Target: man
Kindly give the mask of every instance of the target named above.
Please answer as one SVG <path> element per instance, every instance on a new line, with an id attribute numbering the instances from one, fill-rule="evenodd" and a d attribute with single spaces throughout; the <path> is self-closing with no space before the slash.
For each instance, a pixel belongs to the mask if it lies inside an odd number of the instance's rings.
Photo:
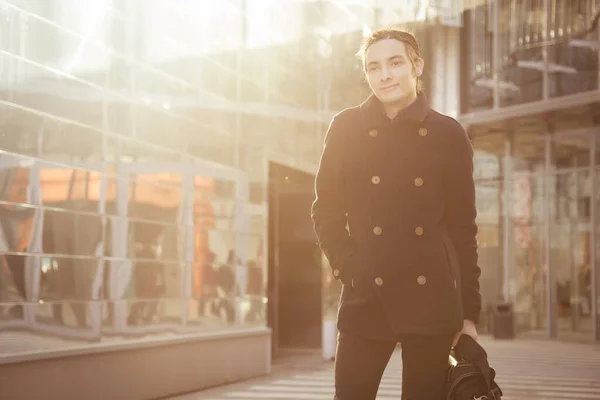
<path id="1" fill-rule="evenodd" d="M 424 67 L 415 38 L 407 32 L 383 28 L 366 39 L 359 53 L 372 94 L 362 105 L 342 111 L 334 117 L 329 127 L 315 183 L 316 195 L 312 210 L 312 216 L 319 244 L 330 262 L 334 277 L 344 283 L 337 316 L 339 333 L 335 370 L 336 399 L 375 399 L 383 372 L 397 343 L 401 343 L 403 361 L 402 400 L 440 400 L 442 396 L 451 347 L 461 333 L 477 338 L 476 325 L 481 306 L 479 287 L 480 269 L 477 264 L 475 191 L 473 177 L 473 150 L 464 129 L 455 120 L 431 110 L 421 89 L 420 77 Z"/>

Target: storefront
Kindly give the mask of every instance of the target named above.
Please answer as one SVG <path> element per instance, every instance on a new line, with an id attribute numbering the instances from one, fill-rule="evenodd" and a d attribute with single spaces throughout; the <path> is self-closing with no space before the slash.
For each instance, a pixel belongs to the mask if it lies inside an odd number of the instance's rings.
<path id="1" fill-rule="evenodd" d="M 468 131 L 476 149 L 497 157 L 497 175 L 480 179 L 479 185 L 497 194 L 496 229 L 498 239 L 494 244 L 495 262 L 485 257 L 481 268 L 491 268 L 499 282 L 497 296 L 489 301 L 510 301 L 514 307 L 518 332 L 538 332 L 546 337 L 600 342 L 599 294 L 600 282 L 600 242 L 598 238 L 600 194 L 598 143 L 600 136 L 600 104 L 599 33 L 593 22 L 600 11 L 599 2 L 543 1 L 502 1 L 484 3 L 465 12 L 462 42 L 463 65 L 461 114 L 460 121 Z"/>

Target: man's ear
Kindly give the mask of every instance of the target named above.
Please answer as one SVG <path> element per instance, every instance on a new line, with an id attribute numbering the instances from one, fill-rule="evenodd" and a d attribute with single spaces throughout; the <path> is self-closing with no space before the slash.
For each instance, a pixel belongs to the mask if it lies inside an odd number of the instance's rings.
<path id="1" fill-rule="evenodd" d="M 424 60 L 421 58 L 417 58 L 417 60 L 415 60 L 415 66 L 416 74 L 419 78 L 422 75 L 424 67 Z"/>

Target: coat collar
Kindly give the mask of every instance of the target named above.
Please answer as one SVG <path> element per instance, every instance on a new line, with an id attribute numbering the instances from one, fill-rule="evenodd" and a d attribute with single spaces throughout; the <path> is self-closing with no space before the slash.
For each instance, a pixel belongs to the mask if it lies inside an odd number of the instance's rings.
<path id="1" fill-rule="evenodd" d="M 391 122 L 385 113 L 382 103 L 372 93 L 360 106 L 361 111 L 366 119 L 368 125 L 388 124 L 403 119 L 411 120 L 419 123 L 423 122 L 429 113 L 430 109 L 426 95 L 422 92 L 417 95 L 417 99 L 412 104 L 400 111 L 396 117 Z"/>

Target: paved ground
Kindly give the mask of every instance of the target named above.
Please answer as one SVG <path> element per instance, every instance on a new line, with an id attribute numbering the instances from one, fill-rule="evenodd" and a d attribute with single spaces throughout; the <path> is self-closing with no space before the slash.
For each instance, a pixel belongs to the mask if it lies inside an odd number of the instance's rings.
<path id="1" fill-rule="evenodd" d="M 600 346 L 595 345 L 541 340 L 521 339 L 513 341 L 495 341 L 485 337 L 479 340 L 488 351 L 490 362 L 497 371 L 497 381 L 505 393 L 503 400 L 600 400 Z M 287 372 L 280 369 L 270 376 L 189 395 L 176 397 L 170 400 L 241 400 L 256 399 L 331 400 L 333 396 L 333 363 L 313 363 L 311 368 L 291 368 Z M 400 399 L 401 391 L 401 360 L 399 350 L 392 358 L 382 381 L 378 397 L 382 400 Z"/>

